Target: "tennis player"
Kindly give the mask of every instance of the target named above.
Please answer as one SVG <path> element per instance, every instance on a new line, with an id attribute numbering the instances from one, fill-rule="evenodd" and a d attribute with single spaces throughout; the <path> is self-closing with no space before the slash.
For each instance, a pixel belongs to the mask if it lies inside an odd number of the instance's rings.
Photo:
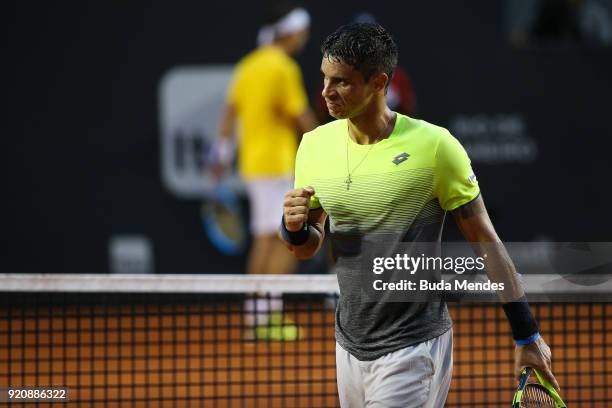
<path id="1" fill-rule="evenodd" d="M 553 384 L 559 387 L 550 369 L 550 349 L 540 335 L 514 268 L 489 218 L 467 154 L 457 140 L 444 128 L 391 111 L 385 103 L 385 93 L 397 63 L 398 52 L 391 36 L 379 24 L 353 23 L 339 28 L 323 42 L 321 70 L 324 77 L 323 95 L 330 113 L 336 120 L 304 135 L 297 154 L 294 188 L 285 194 L 283 217 L 280 230 L 281 238 L 298 259 L 311 258 L 320 248 L 324 235 L 324 225 L 329 215 L 332 246 L 336 252 L 340 298 L 336 313 L 336 355 L 338 390 L 342 407 L 443 407 L 448 393 L 452 369 L 452 336 L 451 321 L 444 301 L 412 303 L 361 301 L 361 244 L 377 234 L 397 233 L 397 242 L 408 239 L 421 242 L 436 242 L 440 240 L 445 214 L 451 212 L 466 239 L 471 242 L 499 243 L 494 250 L 489 249 L 486 266 L 489 277 L 516 285 L 512 295 L 502 300 L 516 343 L 516 376 L 524 365 L 536 368 Z"/>
<path id="2" fill-rule="evenodd" d="M 283 4 L 271 11 L 271 16 L 258 34 L 258 47 L 239 61 L 229 88 L 220 126 L 220 136 L 215 149 L 220 152 L 219 159 L 227 167 L 231 160 L 229 144 L 237 124 L 238 132 L 238 167 L 239 173 L 246 186 L 250 207 L 250 229 L 254 239 L 248 257 L 247 270 L 248 274 L 276 274 L 293 272 L 297 264 L 295 259 L 276 238 L 278 227 L 278 215 L 282 208 L 282 199 L 285 191 L 293 185 L 293 170 L 299 135 L 314 128 L 315 124 L 314 116 L 309 108 L 300 69 L 292 57 L 302 51 L 309 37 L 310 17 L 306 9 Z M 272 299 L 257 298 L 247 299 L 245 305 L 246 315 L 245 319 L 248 326 L 262 326 L 257 337 L 270 337 L 265 328 L 273 314 L 278 317 L 282 309 L 282 301 L 279 295 L 272 294 Z M 296 336 L 286 335 L 282 339 L 291 339 Z"/>

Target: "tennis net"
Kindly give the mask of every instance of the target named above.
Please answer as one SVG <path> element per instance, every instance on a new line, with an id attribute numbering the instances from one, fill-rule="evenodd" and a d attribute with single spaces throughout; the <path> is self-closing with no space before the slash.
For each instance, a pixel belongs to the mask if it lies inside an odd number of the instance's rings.
<path id="1" fill-rule="evenodd" d="M 335 277 L 327 275 L 263 276 L 213 275 L 6 275 L 0 275 L 0 388 L 39 387 L 66 387 L 70 389 L 68 407 L 338 407 L 335 371 L 334 312 L 338 290 Z M 553 369 L 562 387 L 563 396 L 568 406 L 603 407 L 612 400 L 612 303 L 541 303 L 533 302 L 532 307 L 547 341 L 553 350 Z M 446 407 L 507 407 L 515 388 L 512 372 L 513 347 L 508 326 L 500 305 L 468 303 L 448 306 L 454 321 L 454 373 Z M 251 298 L 257 301 L 251 313 L 258 320 L 265 307 L 282 299 L 283 312 L 275 323 L 271 317 L 265 325 L 251 326 L 246 309 Z M 14 406 L 52 406 L 45 402 L 23 402 Z"/>

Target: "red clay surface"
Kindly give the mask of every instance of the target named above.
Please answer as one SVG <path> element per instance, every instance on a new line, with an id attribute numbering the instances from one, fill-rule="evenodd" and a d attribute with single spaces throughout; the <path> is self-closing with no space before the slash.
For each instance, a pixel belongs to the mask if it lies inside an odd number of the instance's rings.
<path id="1" fill-rule="evenodd" d="M 242 314 L 238 303 L 213 307 L 209 305 L 150 306 L 92 307 L 15 311 L 0 310 L 0 387 L 39 386 L 63 386 L 71 389 L 71 401 L 61 407 L 309 407 L 337 407 L 333 327 L 334 314 L 320 303 L 315 304 L 318 312 L 304 313 L 305 304 L 288 304 L 289 314 L 306 331 L 305 338 L 295 342 L 242 341 Z M 570 407 L 604 407 L 611 401 L 612 369 L 612 304 L 552 305 L 535 303 L 534 308 L 546 339 L 553 349 L 553 368 L 562 387 L 562 395 Z M 454 320 L 454 373 L 447 407 L 508 407 L 516 385 L 511 375 L 512 343 L 501 307 L 492 304 L 478 307 L 467 305 L 450 307 Z M 12 405 L 42 408 L 51 404 L 30 403 Z"/>

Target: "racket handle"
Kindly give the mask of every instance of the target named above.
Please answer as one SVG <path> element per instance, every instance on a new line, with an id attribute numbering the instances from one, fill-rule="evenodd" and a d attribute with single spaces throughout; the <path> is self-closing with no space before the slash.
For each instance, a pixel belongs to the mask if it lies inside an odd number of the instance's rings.
<path id="1" fill-rule="evenodd" d="M 519 380 L 519 389 L 523 389 L 532 374 L 534 370 L 530 367 L 524 367 Z"/>

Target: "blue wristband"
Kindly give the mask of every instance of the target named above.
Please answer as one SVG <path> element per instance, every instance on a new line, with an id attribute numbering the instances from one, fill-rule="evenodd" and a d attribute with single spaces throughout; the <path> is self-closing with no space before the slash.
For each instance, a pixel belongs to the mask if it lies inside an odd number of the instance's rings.
<path id="1" fill-rule="evenodd" d="M 285 225 L 284 220 L 284 215 L 281 221 L 281 235 L 284 240 L 290 244 L 297 246 L 302 245 L 307 242 L 309 235 L 308 223 L 304 223 L 303 227 L 299 230 L 294 232 L 292 231 L 288 231 Z"/>
<path id="2" fill-rule="evenodd" d="M 541 336 L 541 334 L 539 332 L 525 339 L 517 340 L 515 341 L 517 345 L 527 345 L 532 343 L 539 339 Z"/>

